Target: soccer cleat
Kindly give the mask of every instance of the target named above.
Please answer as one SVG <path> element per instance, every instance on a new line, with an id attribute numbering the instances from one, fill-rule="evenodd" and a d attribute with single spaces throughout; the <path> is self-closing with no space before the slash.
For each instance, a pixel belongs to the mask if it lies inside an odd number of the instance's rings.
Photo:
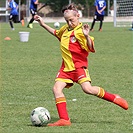
<path id="1" fill-rule="evenodd" d="M 56 122 L 54 123 L 49 123 L 48 126 L 70 126 L 71 124 L 70 120 L 61 119 Z"/>
<path id="2" fill-rule="evenodd" d="M 120 95 L 114 94 L 115 96 L 115 98 L 113 102 L 114 103 L 126 110 L 128 109 L 128 105 L 127 101 L 119 96 Z"/>
<path id="3" fill-rule="evenodd" d="M 24 26 L 24 19 L 21 20 L 21 25 Z"/>
<path id="4" fill-rule="evenodd" d="M 101 29 L 97 30 L 101 32 L 103 30 Z"/>
<path id="5" fill-rule="evenodd" d="M 94 30 L 95 29 L 91 29 L 89 30 L 93 32 Z"/>
<path id="6" fill-rule="evenodd" d="M 29 24 L 29 28 L 33 28 L 33 25 L 31 24 Z"/>
<path id="7" fill-rule="evenodd" d="M 33 26 L 32 24 L 28 24 L 27 28 L 31 28 L 32 30 Z"/>
<path id="8" fill-rule="evenodd" d="M 131 31 L 133 31 L 133 28 L 128 29 Z"/>

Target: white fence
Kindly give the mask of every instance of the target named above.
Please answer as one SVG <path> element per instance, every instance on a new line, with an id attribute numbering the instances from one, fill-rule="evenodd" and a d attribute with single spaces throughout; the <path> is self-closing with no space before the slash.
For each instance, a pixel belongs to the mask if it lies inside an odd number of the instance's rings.
<path id="1" fill-rule="evenodd" d="M 5 7 L 0 7 L 0 16 L 9 16 L 9 14 Z M 1 14 L 1 12 L 2 12 L 2 13 Z"/>
<path id="2" fill-rule="evenodd" d="M 6 10 L 8 6 L 8 1 L 6 0 L 5 1 L 1 1 L 1 3 L 0 7 L 1 5 L 0 10 L 0 18 L 1 18 L 5 17 L 6 18 L 6 22 L 7 21 L 9 14 L 10 13 Z"/>

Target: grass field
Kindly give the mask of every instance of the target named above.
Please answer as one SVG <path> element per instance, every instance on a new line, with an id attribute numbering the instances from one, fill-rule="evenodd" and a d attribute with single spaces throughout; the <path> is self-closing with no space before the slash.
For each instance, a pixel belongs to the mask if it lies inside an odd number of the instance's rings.
<path id="1" fill-rule="evenodd" d="M 95 44 L 96 54 L 90 54 L 89 61 L 89 68 L 93 86 L 94 84 L 102 87 L 109 92 L 121 95 L 123 97 L 129 102 L 129 109 L 126 111 L 113 104 L 89 95 L 83 93 L 79 85 L 75 84 L 71 89 L 65 89 L 64 92 L 66 96 L 69 114 L 73 125 L 69 127 L 35 127 L 31 125 L 30 118 L 30 114 L 33 109 L 39 106 L 47 107 L 51 114 L 51 122 L 57 121 L 58 117 L 53 97 L 52 88 L 55 76 L 56 75 L 61 63 L 61 59 L 58 40 L 44 30 L 37 24 L 34 24 L 34 29 L 29 29 L 25 27 L 21 27 L 19 23 L 15 25 L 15 31 L 11 31 L 8 23 L 1 23 L 0 26 L 0 87 L 0 95 L 1 93 L 0 102 L 0 133 L 71 133 L 133 133 L 133 128 L 131 124 L 133 119 L 132 112 L 132 100 L 133 96 L 132 85 L 132 49 L 133 45 L 132 41 L 133 31 L 129 31 L 128 28 L 114 28 L 112 23 L 104 23 L 102 32 L 97 31 L 99 24 L 95 24 L 95 31 L 90 33 L 91 35 L 95 37 Z M 20 42 L 18 31 L 30 31 L 30 37 L 28 42 Z M 9 41 L 5 41 L 4 38 L 8 36 L 13 40 Z M 75 99 L 76 97 L 77 101 L 73 102 L 72 99 Z M 52 26 L 54 24 L 48 24 Z"/>

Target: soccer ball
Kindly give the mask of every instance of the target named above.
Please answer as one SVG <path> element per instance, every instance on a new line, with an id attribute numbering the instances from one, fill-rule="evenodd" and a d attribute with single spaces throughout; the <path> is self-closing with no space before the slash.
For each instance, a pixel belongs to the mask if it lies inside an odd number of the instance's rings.
<path id="1" fill-rule="evenodd" d="M 50 119 L 50 114 L 48 110 L 46 108 L 42 107 L 38 107 L 33 110 L 32 111 L 30 116 L 31 120 L 33 126 L 45 126 L 49 123 L 51 118 Z"/>
<path id="2" fill-rule="evenodd" d="M 56 28 L 60 27 L 60 23 L 59 22 L 55 22 L 54 25 L 55 29 Z"/>

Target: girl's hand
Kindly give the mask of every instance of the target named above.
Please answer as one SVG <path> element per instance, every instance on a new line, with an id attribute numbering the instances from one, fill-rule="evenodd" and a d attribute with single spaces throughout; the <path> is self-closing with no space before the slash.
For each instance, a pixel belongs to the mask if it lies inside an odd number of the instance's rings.
<path id="1" fill-rule="evenodd" d="M 43 20 L 39 15 L 35 15 L 34 18 L 37 22 L 38 21 L 40 25 L 43 25 L 44 24 Z"/>
<path id="2" fill-rule="evenodd" d="M 84 24 L 82 30 L 83 30 L 83 34 L 86 36 L 88 36 L 90 31 L 90 28 L 88 24 Z"/>
<path id="3" fill-rule="evenodd" d="M 40 20 L 40 16 L 39 15 L 35 15 L 34 18 L 37 22 L 38 21 Z"/>

